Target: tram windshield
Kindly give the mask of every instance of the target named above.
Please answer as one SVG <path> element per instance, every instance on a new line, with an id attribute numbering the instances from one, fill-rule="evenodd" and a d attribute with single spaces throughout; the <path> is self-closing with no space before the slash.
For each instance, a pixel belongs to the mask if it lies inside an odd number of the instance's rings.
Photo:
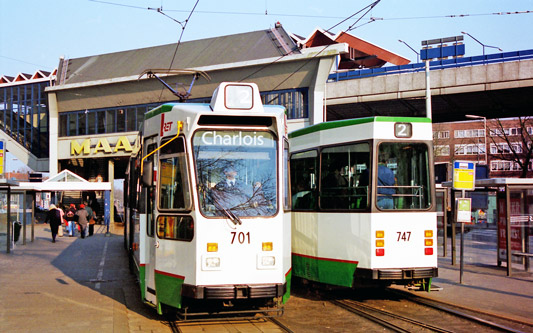
<path id="1" fill-rule="evenodd" d="M 235 130 L 237 131 L 223 131 L 211 130 L 209 131 L 197 131 L 194 136 L 193 144 L 200 209 L 205 216 L 225 216 L 236 223 L 240 222 L 239 217 L 272 216 L 277 212 L 277 140 L 270 132 Z"/>
<path id="2" fill-rule="evenodd" d="M 428 146 L 424 143 L 416 143 L 382 142 L 378 148 L 378 161 L 377 174 L 374 179 L 376 182 L 377 194 L 377 207 L 384 210 L 401 209 L 426 209 L 430 207 L 431 203 L 431 183 L 428 153 Z"/>

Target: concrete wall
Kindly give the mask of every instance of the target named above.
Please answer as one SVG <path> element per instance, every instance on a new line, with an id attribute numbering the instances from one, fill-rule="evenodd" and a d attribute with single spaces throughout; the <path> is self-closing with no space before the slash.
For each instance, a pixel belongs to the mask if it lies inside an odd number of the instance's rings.
<path id="1" fill-rule="evenodd" d="M 533 60 L 525 60 L 523 61 L 507 62 L 476 66 L 471 66 L 430 71 L 431 95 L 441 95 L 496 90 L 533 86 Z M 421 97 L 425 97 L 425 73 L 421 72 L 386 75 L 327 83 L 327 104 L 336 105 L 348 103 L 355 103 Z"/>

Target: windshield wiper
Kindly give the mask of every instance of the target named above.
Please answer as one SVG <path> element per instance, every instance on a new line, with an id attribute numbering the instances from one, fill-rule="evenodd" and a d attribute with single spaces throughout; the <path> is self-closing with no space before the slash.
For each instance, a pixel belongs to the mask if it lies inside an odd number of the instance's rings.
<path id="1" fill-rule="evenodd" d="M 243 223 L 242 222 L 238 216 L 232 212 L 230 208 L 225 208 L 215 197 L 211 195 L 211 198 L 217 207 L 218 210 L 223 212 L 235 225 L 240 225 Z"/>

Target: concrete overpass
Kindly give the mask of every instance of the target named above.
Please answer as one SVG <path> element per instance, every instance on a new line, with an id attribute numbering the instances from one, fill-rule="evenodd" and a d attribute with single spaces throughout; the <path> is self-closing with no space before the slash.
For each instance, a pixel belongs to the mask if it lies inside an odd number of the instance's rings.
<path id="1" fill-rule="evenodd" d="M 533 50 L 527 50 L 430 62 L 430 74 L 433 116 L 434 122 L 465 120 L 464 114 L 474 114 L 492 118 L 499 118 L 530 115 L 533 102 Z M 328 121 L 377 115 L 394 115 L 425 116 L 425 94 L 426 84 L 424 63 L 407 65 L 377 68 L 335 73 L 330 75 L 326 86 L 327 96 L 326 116 Z"/>

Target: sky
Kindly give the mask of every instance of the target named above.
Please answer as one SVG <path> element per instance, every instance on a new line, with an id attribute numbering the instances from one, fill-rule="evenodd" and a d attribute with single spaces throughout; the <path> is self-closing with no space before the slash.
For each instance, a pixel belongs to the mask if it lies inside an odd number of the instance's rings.
<path id="1" fill-rule="evenodd" d="M 330 29 L 335 33 L 353 28 L 349 33 L 416 62 L 416 53 L 397 40 L 403 40 L 418 52 L 422 40 L 459 36 L 463 30 L 485 45 L 485 54 L 500 52 L 494 46 L 506 51 L 533 49 L 533 0 L 455 0 L 441 1 L 419 0 L 381 0 L 369 11 L 364 8 L 375 2 L 358 0 L 344 1 L 288 0 L 180 0 L 0 0 L 0 75 L 15 76 L 19 73 L 33 73 L 38 70 L 51 71 L 57 67 L 61 56 L 68 58 L 76 58 L 173 43 L 201 39 L 267 29 L 279 21 L 288 32 L 307 37 L 315 28 Z M 482 55 L 483 46 L 465 34 L 466 56 Z M 363 9 L 361 13 L 346 19 Z"/>

